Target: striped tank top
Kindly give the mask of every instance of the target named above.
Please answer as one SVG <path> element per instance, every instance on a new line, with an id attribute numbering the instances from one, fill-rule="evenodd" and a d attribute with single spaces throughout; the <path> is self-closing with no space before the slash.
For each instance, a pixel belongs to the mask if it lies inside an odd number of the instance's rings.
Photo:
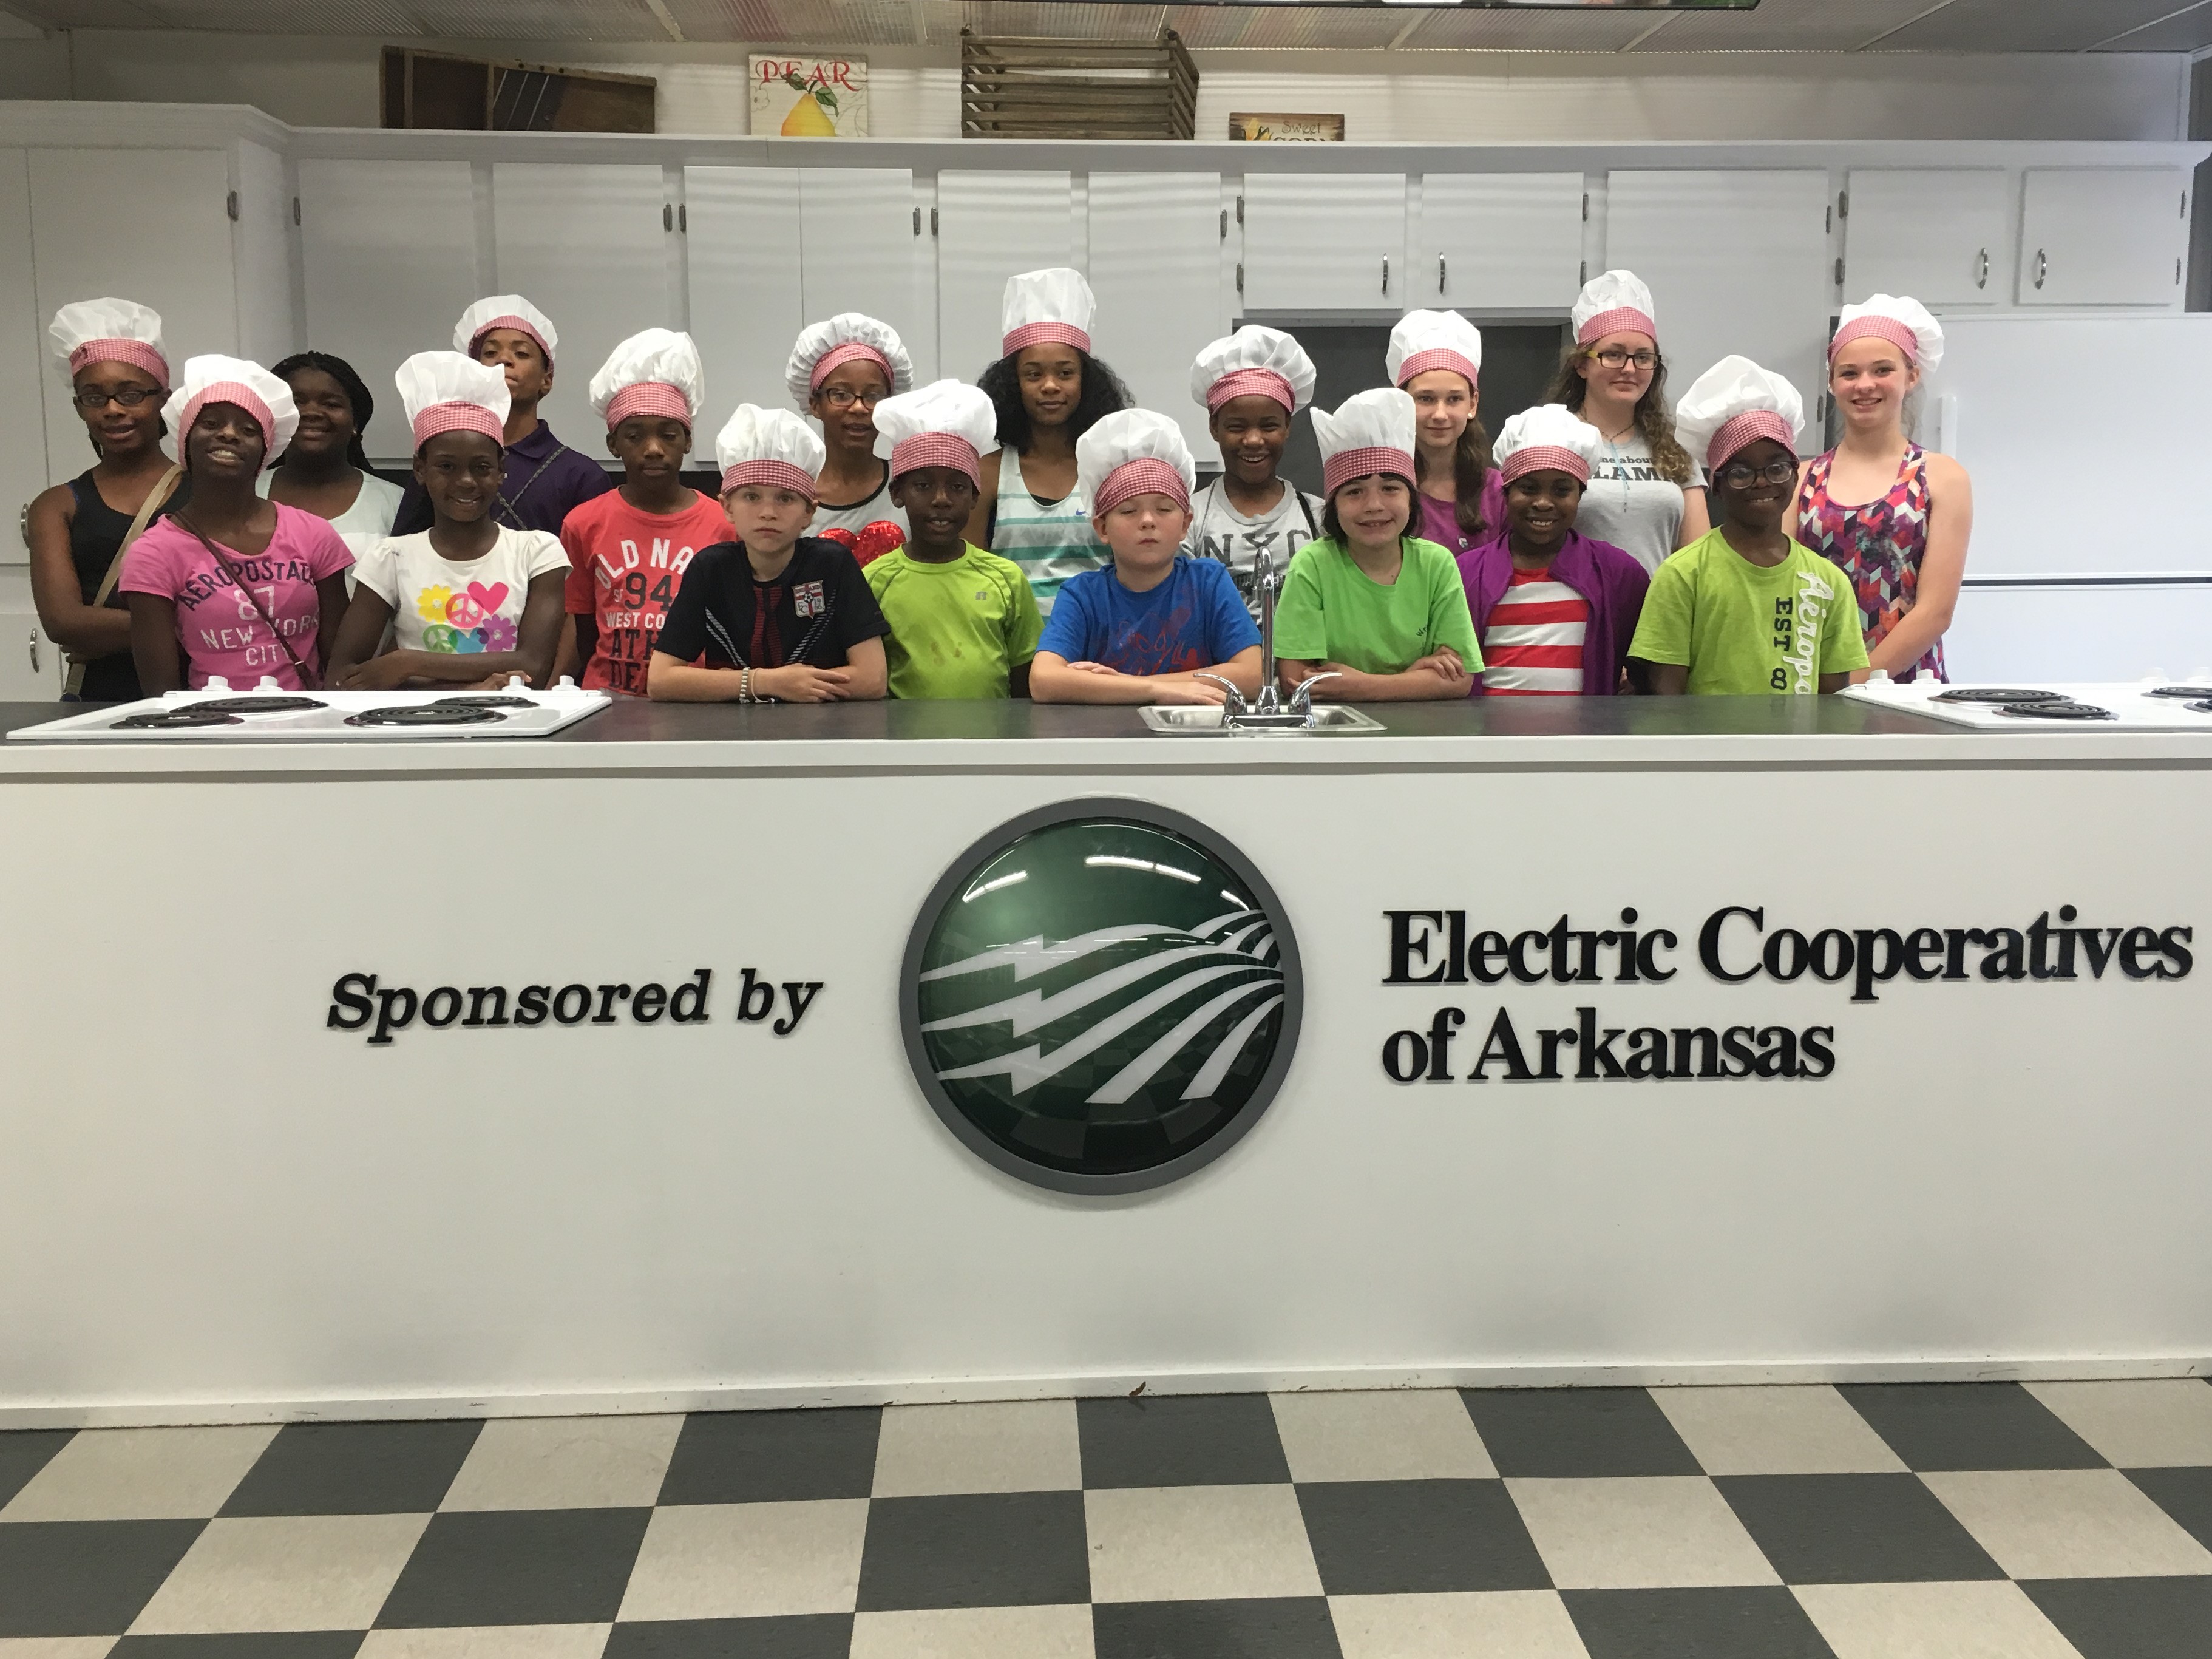
<path id="1" fill-rule="evenodd" d="M 1021 472 L 1018 455 L 1011 444 L 1000 450 L 1000 477 L 991 551 L 1015 563 L 1029 579 L 1041 615 L 1048 615 L 1059 589 L 1067 580 L 1107 563 L 1109 551 L 1092 530 L 1086 498 L 1079 487 L 1054 503 L 1041 503 L 1029 493 Z"/>

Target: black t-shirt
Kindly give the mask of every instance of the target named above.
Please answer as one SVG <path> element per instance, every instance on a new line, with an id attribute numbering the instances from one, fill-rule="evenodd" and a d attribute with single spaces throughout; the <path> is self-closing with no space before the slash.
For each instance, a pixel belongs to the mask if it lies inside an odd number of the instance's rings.
<path id="1" fill-rule="evenodd" d="M 711 544 L 695 554 L 655 643 L 655 651 L 712 668 L 769 668 L 801 662 L 823 669 L 845 666 L 851 646 L 890 631 L 851 550 L 829 538 L 801 538 L 785 568 L 772 583 L 757 580 L 742 544 L 730 542 Z"/>

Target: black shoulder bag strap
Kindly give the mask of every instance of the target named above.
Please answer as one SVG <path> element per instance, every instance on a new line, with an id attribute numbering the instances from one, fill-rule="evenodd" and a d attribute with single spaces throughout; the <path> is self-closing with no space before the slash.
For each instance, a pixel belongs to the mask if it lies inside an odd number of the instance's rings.
<path id="1" fill-rule="evenodd" d="M 510 498 L 503 490 L 497 495 L 497 505 L 505 510 L 513 521 L 509 527 L 518 530 L 527 529 L 520 518 L 519 504 L 529 489 L 554 462 L 569 452 L 565 445 L 556 444 L 555 451 L 544 459 L 515 490 Z"/>

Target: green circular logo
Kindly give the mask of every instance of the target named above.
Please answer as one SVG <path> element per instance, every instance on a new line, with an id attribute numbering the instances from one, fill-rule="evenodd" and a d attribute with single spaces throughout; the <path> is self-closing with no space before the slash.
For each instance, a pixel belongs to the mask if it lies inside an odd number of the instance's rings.
<path id="1" fill-rule="evenodd" d="M 1039 1185 L 1075 1192 L 1124 1193 L 1170 1182 L 1226 1151 L 1261 1114 L 1288 1067 L 1303 1001 L 1296 944 L 1276 897 L 1243 856 L 1195 821 L 1140 801 L 1073 802 L 1018 817 L 971 849 L 938 884 L 909 939 L 901 984 L 902 1027 L 915 1074 L 940 1117 L 972 1149 L 1001 1169 Z"/>

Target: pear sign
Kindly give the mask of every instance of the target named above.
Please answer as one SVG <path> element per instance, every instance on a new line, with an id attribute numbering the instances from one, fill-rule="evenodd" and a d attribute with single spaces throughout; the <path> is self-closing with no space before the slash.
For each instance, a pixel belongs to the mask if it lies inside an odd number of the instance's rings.
<path id="1" fill-rule="evenodd" d="M 753 135 L 792 137 L 864 137 L 869 135 L 867 60 L 863 58 L 796 58 L 755 54 L 749 58 L 750 93 L 750 130 Z"/>

